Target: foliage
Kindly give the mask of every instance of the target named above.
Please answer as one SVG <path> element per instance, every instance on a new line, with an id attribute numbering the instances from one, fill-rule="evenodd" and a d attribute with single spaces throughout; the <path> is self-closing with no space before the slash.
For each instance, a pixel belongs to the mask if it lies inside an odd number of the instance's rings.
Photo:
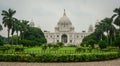
<path id="1" fill-rule="evenodd" d="M 84 51 L 84 48 L 82 47 L 77 47 L 75 51 L 78 52 Z"/>
<path id="2" fill-rule="evenodd" d="M 120 37 L 118 38 L 114 41 L 114 45 L 119 47 L 120 49 Z"/>
<path id="3" fill-rule="evenodd" d="M 99 41 L 99 43 L 98 43 L 100 48 L 103 49 L 107 47 L 107 45 L 106 41 Z"/>
<path id="4" fill-rule="evenodd" d="M 120 28 L 120 7 L 118 8 L 117 8 L 112 12 L 116 12 L 115 13 L 113 16 L 113 18 L 114 18 L 116 19 L 114 21 L 114 24 L 118 26 L 119 26 L 119 30 Z M 117 17 L 116 18 L 115 17 L 116 15 Z"/>
<path id="5" fill-rule="evenodd" d="M 102 53 L 98 54 L 94 53 L 86 54 L 73 54 L 63 55 L 59 54 L 61 55 L 49 54 L 51 55 L 48 54 L 44 55 L 40 55 L 26 54 L 0 54 L 0 58 L 1 56 L 0 61 L 5 61 L 9 62 L 7 61 L 11 62 L 15 61 L 16 62 L 81 62 L 96 61 L 100 61 L 113 59 L 118 58 L 120 57 L 120 54 L 117 52 L 111 52 L 107 53 Z"/>
<path id="6" fill-rule="evenodd" d="M 85 37 L 84 38 L 82 41 L 83 43 L 87 43 L 87 41 L 91 39 L 96 40 L 96 42 L 99 41 L 99 40 L 95 33 L 93 33 Z"/>
<path id="7" fill-rule="evenodd" d="M 0 25 L 0 31 L 3 30 L 1 23 Z"/>
<path id="8" fill-rule="evenodd" d="M 34 46 L 38 43 L 36 41 L 28 40 L 20 40 L 20 44 L 22 44 L 24 46 L 31 47 L 29 46 Z"/>
<path id="9" fill-rule="evenodd" d="M 3 51 L 3 54 L 6 50 L 7 52 L 10 48 L 10 46 L 0 46 L 0 50 Z"/>
<path id="10" fill-rule="evenodd" d="M 48 45 L 46 44 L 45 43 L 42 47 L 42 50 L 46 51 L 45 50 L 47 49 Z M 49 46 L 50 46 L 50 45 L 49 44 Z"/>
<path id="11" fill-rule="evenodd" d="M 2 24 L 3 22 L 4 26 L 8 28 L 8 44 L 9 42 L 10 29 L 13 27 L 13 23 L 15 19 L 14 17 L 13 17 L 16 12 L 15 10 L 9 9 L 7 10 L 9 11 L 3 10 L 1 15 L 3 16 L 2 20 L 3 20 Z"/>
<path id="12" fill-rule="evenodd" d="M 91 52 L 92 50 L 92 48 L 88 47 L 77 47 L 75 51 L 78 52 Z"/>
<path id="13" fill-rule="evenodd" d="M 93 48 L 95 48 L 94 43 L 95 45 L 96 41 L 92 39 L 90 39 L 89 41 L 88 39 L 88 44 Z"/>
<path id="14" fill-rule="evenodd" d="M 46 41 L 46 40 L 44 35 L 40 28 L 34 27 L 29 27 L 29 29 L 25 32 L 24 33 L 24 39 L 35 41 L 39 44 L 34 44 L 37 45 L 41 45 L 47 42 Z"/>
<path id="15" fill-rule="evenodd" d="M 4 41 L 0 38 L 0 46 L 3 46 L 4 45 Z"/>
<path id="16" fill-rule="evenodd" d="M 23 52 L 24 51 L 24 47 L 18 46 L 20 47 L 16 47 L 15 50 L 15 52 Z"/>
<path id="17" fill-rule="evenodd" d="M 24 39 L 24 34 L 27 30 L 28 31 L 29 26 L 28 23 L 30 21 L 25 20 L 21 20 L 20 27 L 19 26 L 20 36 L 21 40 Z M 19 21 L 18 22 L 19 24 Z"/>
<path id="18" fill-rule="evenodd" d="M 65 45 L 61 42 L 59 42 L 56 44 L 60 47 L 64 46 Z"/>
<path id="19" fill-rule="evenodd" d="M 15 35 L 11 36 L 13 37 L 10 37 L 9 43 L 12 44 L 13 44 L 17 45 L 18 43 L 18 39 L 19 37 Z"/>

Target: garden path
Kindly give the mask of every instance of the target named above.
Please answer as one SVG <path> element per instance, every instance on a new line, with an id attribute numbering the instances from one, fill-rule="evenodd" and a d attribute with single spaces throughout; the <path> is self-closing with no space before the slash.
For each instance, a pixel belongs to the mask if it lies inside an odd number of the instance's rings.
<path id="1" fill-rule="evenodd" d="M 0 66 L 120 66 L 120 59 L 116 59 L 116 60 L 105 61 L 101 61 L 89 62 L 78 62 L 72 63 L 74 62 L 66 63 L 35 63 L 21 62 L 0 62 Z"/>

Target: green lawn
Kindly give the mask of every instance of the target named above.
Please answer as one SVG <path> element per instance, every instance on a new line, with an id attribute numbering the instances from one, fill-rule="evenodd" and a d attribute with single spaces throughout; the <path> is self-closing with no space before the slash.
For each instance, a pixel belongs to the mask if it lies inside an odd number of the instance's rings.
<path id="1" fill-rule="evenodd" d="M 107 52 L 111 52 L 111 50 L 108 50 L 102 51 L 99 49 L 100 50 L 96 49 L 92 49 L 92 51 L 91 52 L 87 49 L 85 49 L 85 51 L 76 52 L 76 47 L 62 47 L 57 49 L 53 48 L 47 48 L 46 50 L 42 50 L 42 47 L 24 47 L 24 51 L 22 52 L 15 52 L 15 50 L 14 49 L 10 49 L 4 52 L 0 51 L 1 54 L 4 54 L 2 53 L 7 54 L 14 54 L 18 53 L 16 54 L 21 53 L 19 54 L 23 53 L 21 54 L 28 54 L 26 53 L 31 54 L 80 54 L 89 53 L 100 53 Z M 112 52 L 117 52 L 118 49 L 117 49 L 113 51 L 112 49 Z"/>
<path id="2" fill-rule="evenodd" d="M 33 47 L 31 48 L 25 48 L 25 52 L 29 53 L 42 54 L 48 54 L 46 53 L 51 54 L 68 54 L 75 53 L 75 51 L 76 47 L 64 47 L 56 49 L 51 48 L 53 49 L 51 49 L 47 48 L 46 50 L 42 50 L 42 47 Z"/>

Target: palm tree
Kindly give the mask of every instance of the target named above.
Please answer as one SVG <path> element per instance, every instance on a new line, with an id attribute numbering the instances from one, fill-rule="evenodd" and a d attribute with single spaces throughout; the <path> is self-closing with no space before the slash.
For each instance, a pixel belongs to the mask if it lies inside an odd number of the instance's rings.
<path id="1" fill-rule="evenodd" d="M 98 25 L 95 25 L 96 29 L 95 30 L 95 35 L 100 39 L 98 40 L 103 40 L 103 37 L 104 33 L 103 35 L 104 31 L 104 27 L 102 23 L 100 21 Z"/>
<path id="2" fill-rule="evenodd" d="M 105 33 L 104 32 L 108 33 L 107 34 L 107 38 L 108 44 L 112 44 L 112 42 L 114 39 L 115 28 L 112 24 L 113 19 L 111 18 L 106 18 L 102 20 L 101 21 L 98 26 L 97 24 L 96 26 L 96 30 L 95 31 L 99 33 L 100 34 L 102 34 L 100 36 Z"/>
<path id="3" fill-rule="evenodd" d="M 3 30 L 1 23 L 0 25 L 0 31 Z"/>
<path id="4" fill-rule="evenodd" d="M 19 38 L 18 37 L 18 33 L 20 29 L 20 20 L 16 19 L 15 18 L 13 25 L 11 35 L 13 35 L 16 30 L 18 41 L 16 41 L 18 44 Z"/>
<path id="5" fill-rule="evenodd" d="M 25 31 L 27 31 L 29 25 L 28 24 L 29 21 L 23 20 L 22 20 L 20 24 L 19 31 L 20 29 L 20 33 L 21 41 L 24 37 L 24 35 L 23 35 Z"/>
<path id="6" fill-rule="evenodd" d="M 14 17 L 13 17 L 16 12 L 15 10 L 9 9 L 7 10 L 9 11 L 3 10 L 1 15 L 3 16 L 3 20 L 2 18 L 3 22 L 1 23 L 3 23 L 6 28 L 7 26 L 8 34 L 8 44 L 9 42 L 10 30 L 12 28 Z"/>
<path id="7" fill-rule="evenodd" d="M 113 12 L 117 13 L 113 15 L 113 19 L 116 15 L 115 21 L 114 19 L 114 24 L 118 26 L 119 26 L 119 30 L 120 28 L 120 7 L 118 8 L 116 8 Z"/>
<path id="8" fill-rule="evenodd" d="M 105 32 L 107 33 L 107 37 L 109 45 L 110 44 L 112 44 L 112 40 L 113 41 L 115 37 L 114 36 L 115 30 L 116 30 L 112 23 L 113 21 L 113 19 L 111 18 L 106 18 L 101 21 L 104 25 Z"/>

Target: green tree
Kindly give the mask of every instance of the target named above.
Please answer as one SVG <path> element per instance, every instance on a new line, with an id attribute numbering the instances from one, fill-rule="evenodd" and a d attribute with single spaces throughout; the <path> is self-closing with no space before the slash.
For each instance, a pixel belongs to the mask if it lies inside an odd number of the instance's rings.
<path id="1" fill-rule="evenodd" d="M 119 37 L 114 41 L 114 45 L 119 47 L 120 49 L 120 37 Z"/>
<path id="2" fill-rule="evenodd" d="M 119 26 L 119 30 L 120 28 L 120 7 L 118 8 L 116 8 L 113 12 L 117 13 L 113 15 L 113 18 L 115 18 L 114 23 L 115 25 Z M 115 17 L 116 15 L 116 19 Z"/>
<path id="3" fill-rule="evenodd" d="M 111 18 L 106 18 L 102 20 L 101 21 L 104 27 L 104 32 L 108 33 L 107 34 L 108 43 L 111 45 L 112 45 L 112 40 L 113 42 L 115 37 L 114 34 L 116 30 L 114 26 L 112 24 L 113 19 Z"/>
<path id="4" fill-rule="evenodd" d="M 88 39 L 88 44 L 93 48 L 95 48 L 96 41 L 92 39 L 90 39 L 89 41 Z"/>
<path id="5" fill-rule="evenodd" d="M 19 30 L 20 32 L 20 36 L 21 40 L 24 39 L 24 34 L 26 30 L 27 32 L 29 25 L 28 26 L 29 21 L 25 20 L 21 20 Z"/>
<path id="6" fill-rule="evenodd" d="M 4 42 L 0 37 L 0 46 L 3 46 Z"/>
<path id="7" fill-rule="evenodd" d="M 24 39 L 36 41 L 38 44 L 39 45 L 43 44 L 47 42 L 45 38 L 44 34 L 41 30 L 40 28 L 34 27 L 29 27 L 27 31 L 24 32 Z"/>
<path id="8" fill-rule="evenodd" d="M 65 45 L 61 42 L 59 42 L 57 43 L 59 47 L 61 47 Z"/>
<path id="9" fill-rule="evenodd" d="M 20 20 L 16 19 L 15 20 L 13 24 L 12 31 L 11 35 L 12 34 L 13 35 L 15 31 L 17 35 L 16 37 L 17 39 L 16 38 L 17 45 L 19 43 L 19 39 L 18 32 L 19 32 L 21 28 L 21 24 Z"/>
<path id="10" fill-rule="evenodd" d="M 82 43 L 79 45 L 84 46 L 89 46 L 88 41 L 89 43 L 89 40 L 93 39 L 94 41 L 95 39 L 96 43 L 100 41 L 101 39 L 102 38 L 98 36 L 102 34 L 98 33 L 94 33 L 96 32 L 92 33 L 89 35 L 83 38 Z M 105 36 L 103 34 L 102 37 L 103 35 L 102 39 L 105 39 Z M 98 39 L 98 37 L 99 37 L 99 38 Z"/>
<path id="11" fill-rule="evenodd" d="M 0 25 L 0 31 L 3 30 L 1 23 Z"/>
<path id="12" fill-rule="evenodd" d="M 107 47 L 107 45 L 106 41 L 99 41 L 99 43 L 98 43 L 100 48 L 103 49 Z"/>
<path id="13" fill-rule="evenodd" d="M 3 10 L 1 15 L 3 16 L 3 20 L 2 18 L 3 22 L 1 23 L 3 23 L 6 28 L 7 26 L 8 32 L 8 44 L 9 42 L 10 30 L 12 28 L 14 20 L 14 17 L 13 17 L 16 12 L 15 10 L 9 9 L 7 10 L 9 11 Z"/>

